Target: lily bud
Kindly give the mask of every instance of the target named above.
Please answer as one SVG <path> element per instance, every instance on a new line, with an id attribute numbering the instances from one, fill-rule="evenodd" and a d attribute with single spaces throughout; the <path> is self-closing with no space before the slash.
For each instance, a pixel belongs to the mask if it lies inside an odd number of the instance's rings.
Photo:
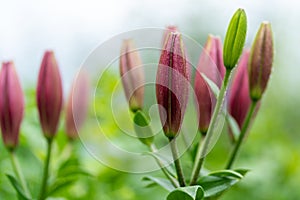
<path id="1" fill-rule="evenodd" d="M 271 73 L 273 60 L 273 42 L 271 26 L 269 22 L 265 22 L 261 24 L 261 25 L 254 42 L 252 47 L 251 54 L 248 67 L 249 72 L 250 88 L 250 96 L 253 101 L 258 101 L 262 96 L 265 90 Z"/>
<path id="2" fill-rule="evenodd" d="M 219 87 L 221 87 L 222 81 L 224 77 L 225 72 L 225 68 L 223 64 L 222 51 L 222 44 L 220 38 L 209 35 L 203 51 L 200 56 L 195 76 L 195 83 L 194 87 L 196 96 L 197 97 L 198 115 L 199 124 L 198 128 L 201 133 L 205 135 L 208 129 L 210 122 L 214 105 L 215 105 L 216 99 L 210 87 L 207 82 L 203 76 L 205 76 L 213 82 Z"/>
<path id="3" fill-rule="evenodd" d="M 65 117 L 66 125 L 65 125 L 67 137 L 72 140 L 77 138 L 79 129 L 81 128 L 86 118 L 87 113 L 88 109 L 89 99 L 89 83 L 88 74 L 83 71 L 76 76 L 76 78 L 73 83 L 66 107 L 66 113 Z"/>
<path id="4" fill-rule="evenodd" d="M 190 70 L 186 56 L 185 50 L 181 36 L 181 34 L 177 32 L 169 34 L 167 38 L 163 49 L 161 53 L 156 79 L 156 93 L 157 101 L 159 105 L 159 111 L 160 117 L 165 135 L 171 140 L 177 135 L 181 127 L 188 100 L 188 92 L 190 76 Z"/>
<path id="5" fill-rule="evenodd" d="M 249 57 L 250 53 L 247 49 L 243 54 L 239 63 L 237 67 L 237 70 L 233 78 L 232 84 L 229 93 L 229 114 L 234 118 L 238 125 L 241 130 L 242 127 L 245 119 L 249 108 L 251 104 L 251 101 L 249 93 L 249 83 L 247 67 Z"/>
<path id="6" fill-rule="evenodd" d="M 61 111 L 62 107 L 62 100 L 63 96 L 62 91 L 62 83 L 60 74 L 58 66 L 56 60 L 52 51 L 46 51 L 43 58 L 40 69 L 38 77 L 37 90 L 37 103 L 39 114 L 40 121 L 42 128 L 44 134 L 46 138 L 50 139 L 54 137 L 57 131 L 58 124 Z"/>
<path id="7" fill-rule="evenodd" d="M 2 64 L 2 68 L 0 74 L 0 119 L 1 125 L 2 137 L 4 144 L 8 149 L 12 150 L 18 145 L 19 137 L 19 131 L 22 119 L 23 119 L 24 107 L 24 98 L 20 83 L 14 66 L 13 62 L 6 62 Z"/>
<path id="8" fill-rule="evenodd" d="M 140 57 L 140 55 L 136 49 L 133 40 L 127 39 L 129 40 L 124 40 L 121 50 L 120 65 L 120 74 L 122 78 L 123 88 L 124 86 L 125 95 L 129 103 L 129 105 L 130 109 L 134 112 L 143 108 L 144 98 L 144 74 L 142 66 L 142 61 Z"/>
<path id="9" fill-rule="evenodd" d="M 229 70 L 233 69 L 236 65 L 244 47 L 247 29 L 247 19 L 245 11 L 242 9 L 238 9 L 233 16 L 228 27 L 224 43 L 224 52 L 223 56 L 225 68 Z"/>

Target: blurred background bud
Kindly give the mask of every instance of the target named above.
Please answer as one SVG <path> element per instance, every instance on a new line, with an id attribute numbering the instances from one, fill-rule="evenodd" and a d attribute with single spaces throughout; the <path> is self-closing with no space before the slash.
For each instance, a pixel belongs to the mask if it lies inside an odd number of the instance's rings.
<path id="1" fill-rule="evenodd" d="M 248 68 L 249 72 L 250 88 L 250 94 L 252 101 L 256 101 L 260 99 L 265 90 L 271 73 L 273 60 L 273 40 L 271 26 L 269 22 L 263 22 L 260 27 L 257 34 L 252 46 L 250 58 Z"/>
<path id="2" fill-rule="evenodd" d="M 200 56 L 195 77 L 195 84 L 194 88 L 195 90 L 196 98 L 198 109 L 198 114 L 199 126 L 198 128 L 201 133 L 205 135 L 207 131 L 210 122 L 213 109 L 216 99 L 210 87 L 207 82 L 203 76 L 209 79 L 220 88 L 222 83 L 223 78 L 225 73 L 225 68 L 223 64 L 222 51 L 222 44 L 220 38 L 210 35 L 209 34 L 207 41 L 203 50 Z"/>
<path id="3" fill-rule="evenodd" d="M 121 48 L 120 67 L 120 74 L 121 76 L 124 89 L 127 100 L 128 100 L 130 109 L 134 112 L 143 108 L 144 98 L 144 72 L 142 66 L 142 61 L 140 57 L 140 55 L 136 48 L 133 40 L 129 39 L 123 41 L 123 44 Z"/>
<path id="4" fill-rule="evenodd" d="M 190 71 L 188 63 L 186 59 L 186 54 L 182 39 L 181 34 L 177 32 L 176 33 L 172 32 L 167 36 L 166 41 L 161 53 L 157 74 L 156 79 L 156 93 L 157 101 L 159 105 L 159 111 L 160 117 L 165 135 L 170 139 L 172 139 L 176 136 L 180 129 L 183 119 L 187 104 L 188 98 L 188 92 L 190 76 Z"/>
<path id="5" fill-rule="evenodd" d="M 78 132 L 82 126 L 86 118 L 89 104 L 89 92 L 90 88 L 88 74 L 84 71 L 80 71 L 76 77 L 75 78 L 69 95 L 66 107 L 65 122 L 66 133 L 68 138 L 71 139 L 76 139 L 78 136 Z"/>
<path id="6" fill-rule="evenodd" d="M 58 124 L 61 111 L 62 107 L 63 96 L 62 91 L 62 83 L 60 74 L 58 66 L 56 60 L 52 51 L 46 51 L 43 58 L 40 69 L 38 77 L 37 90 L 37 103 L 39 114 L 40 121 L 44 135 L 48 138 L 54 137 L 57 131 Z"/>
<path id="7" fill-rule="evenodd" d="M 8 149 L 12 150 L 18 145 L 19 135 L 19 131 L 22 119 L 23 119 L 24 107 L 24 98 L 22 90 L 13 62 L 6 62 L 2 64 L 2 68 L 0 74 L 0 119 L 1 125 L 2 137 L 4 144 Z"/>
<path id="8" fill-rule="evenodd" d="M 247 28 L 247 19 L 245 11 L 242 9 L 238 9 L 233 16 L 229 24 L 226 35 L 224 43 L 224 55 L 223 53 L 224 64 L 227 69 L 231 69 L 235 67 L 240 57 L 245 43 Z"/>

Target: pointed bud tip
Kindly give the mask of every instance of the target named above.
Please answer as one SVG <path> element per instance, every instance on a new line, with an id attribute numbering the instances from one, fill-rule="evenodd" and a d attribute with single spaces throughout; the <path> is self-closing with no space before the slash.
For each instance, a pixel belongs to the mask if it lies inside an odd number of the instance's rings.
<path id="1" fill-rule="evenodd" d="M 244 9 L 239 8 L 232 17 L 228 27 L 225 39 L 223 52 L 224 52 L 223 56 L 224 62 L 225 67 L 230 70 L 233 69 L 236 65 L 242 53 L 243 48 L 245 43 L 247 28 L 247 17 L 245 12 Z"/>
<path id="2" fill-rule="evenodd" d="M 54 51 L 52 50 L 46 50 L 44 54 L 45 58 L 47 56 L 53 56 L 54 55 Z"/>

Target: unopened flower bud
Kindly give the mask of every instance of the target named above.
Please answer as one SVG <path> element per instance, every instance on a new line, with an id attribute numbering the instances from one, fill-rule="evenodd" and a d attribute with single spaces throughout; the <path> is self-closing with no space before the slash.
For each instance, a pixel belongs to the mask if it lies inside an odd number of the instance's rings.
<path id="1" fill-rule="evenodd" d="M 271 73 L 273 61 L 273 40 L 271 26 L 269 22 L 265 22 L 261 24 L 261 25 L 254 42 L 252 46 L 250 58 L 248 66 L 249 73 L 250 87 L 250 96 L 253 101 L 258 101 L 262 96 L 265 90 Z"/>
<path id="2" fill-rule="evenodd" d="M 198 114 L 199 124 L 198 128 L 201 133 L 205 135 L 208 129 L 210 122 L 213 109 L 216 99 L 210 87 L 207 82 L 203 76 L 209 79 L 215 84 L 219 87 L 221 86 L 222 82 L 225 72 L 225 68 L 223 64 L 222 53 L 222 44 L 220 38 L 209 35 L 208 39 L 202 52 L 198 63 L 197 70 L 195 76 L 195 84 L 194 88 L 197 99 L 196 105 L 198 106 Z"/>
<path id="3" fill-rule="evenodd" d="M 124 40 L 121 50 L 120 65 L 120 74 L 122 78 L 123 88 L 124 86 L 125 95 L 129 103 L 129 105 L 130 109 L 134 112 L 143 108 L 144 98 L 144 72 L 142 66 L 142 61 L 140 57 L 140 55 L 135 46 L 133 40 L 129 39 L 128 40 Z"/>
<path id="4" fill-rule="evenodd" d="M 46 138 L 50 139 L 54 137 L 57 131 L 58 124 L 61 111 L 62 107 L 62 101 L 63 97 L 62 90 L 62 83 L 60 74 L 58 66 L 56 60 L 52 51 L 47 51 L 44 55 L 41 65 L 38 78 L 37 89 L 37 103 L 39 114 L 40 121 L 42 128 L 44 134 Z"/>
<path id="5" fill-rule="evenodd" d="M 168 35 L 165 44 L 161 53 L 157 74 L 156 79 L 156 93 L 157 101 L 159 105 L 159 111 L 160 117 L 165 135 L 170 139 L 173 139 L 178 133 L 181 127 L 188 100 L 189 83 L 190 75 L 190 71 L 182 39 L 181 34 L 177 32 L 173 33 L 173 32 Z"/>
<path id="6" fill-rule="evenodd" d="M 233 16 L 228 27 L 224 43 L 224 44 L 223 56 L 225 68 L 229 70 L 233 69 L 236 65 L 242 52 L 244 45 L 246 36 L 247 28 L 247 19 L 245 11 L 242 9 L 238 9 Z"/>
<path id="7" fill-rule="evenodd" d="M 65 114 L 66 125 L 65 125 L 67 137 L 70 139 L 76 139 L 78 136 L 78 132 L 82 126 L 86 118 L 89 102 L 89 80 L 88 75 L 86 72 L 82 71 L 80 72 L 79 72 L 74 81 L 69 95 L 68 100 L 66 107 L 66 116 Z"/>
<path id="8" fill-rule="evenodd" d="M 247 49 L 243 54 L 239 63 L 237 67 L 237 70 L 233 78 L 232 84 L 229 93 L 229 114 L 234 118 L 238 125 L 240 129 L 242 128 L 244 121 L 251 103 L 251 101 L 249 93 L 249 83 L 247 67 L 250 52 Z"/>
<path id="9" fill-rule="evenodd" d="M 13 62 L 4 62 L 0 74 L 0 119 L 1 125 L 2 137 L 4 144 L 8 149 L 12 150 L 18 145 L 19 137 L 19 131 L 22 119 L 23 119 L 24 107 L 24 98 L 20 83 L 14 66 Z"/>

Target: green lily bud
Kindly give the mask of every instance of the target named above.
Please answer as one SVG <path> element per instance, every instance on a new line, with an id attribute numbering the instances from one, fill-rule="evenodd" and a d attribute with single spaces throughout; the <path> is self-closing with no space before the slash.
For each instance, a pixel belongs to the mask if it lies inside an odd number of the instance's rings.
<path id="1" fill-rule="evenodd" d="M 251 50 L 251 54 L 248 65 L 249 77 L 250 94 L 252 101 L 256 101 L 260 100 L 265 90 L 271 73 L 273 60 L 273 40 L 271 26 L 269 22 L 263 22 L 260 27 L 257 34 Z"/>
<path id="2" fill-rule="evenodd" d="M 225 39 L 223 51 L 223 58 L 225 67 L 229 70 L 233 69 L 236 65 L 241 55 L 245 42 L 246 35 L 247 29 L 247 19 L 245 11 L 242 9 L 238 9 L 233 16 L 228 27 Z"/>

